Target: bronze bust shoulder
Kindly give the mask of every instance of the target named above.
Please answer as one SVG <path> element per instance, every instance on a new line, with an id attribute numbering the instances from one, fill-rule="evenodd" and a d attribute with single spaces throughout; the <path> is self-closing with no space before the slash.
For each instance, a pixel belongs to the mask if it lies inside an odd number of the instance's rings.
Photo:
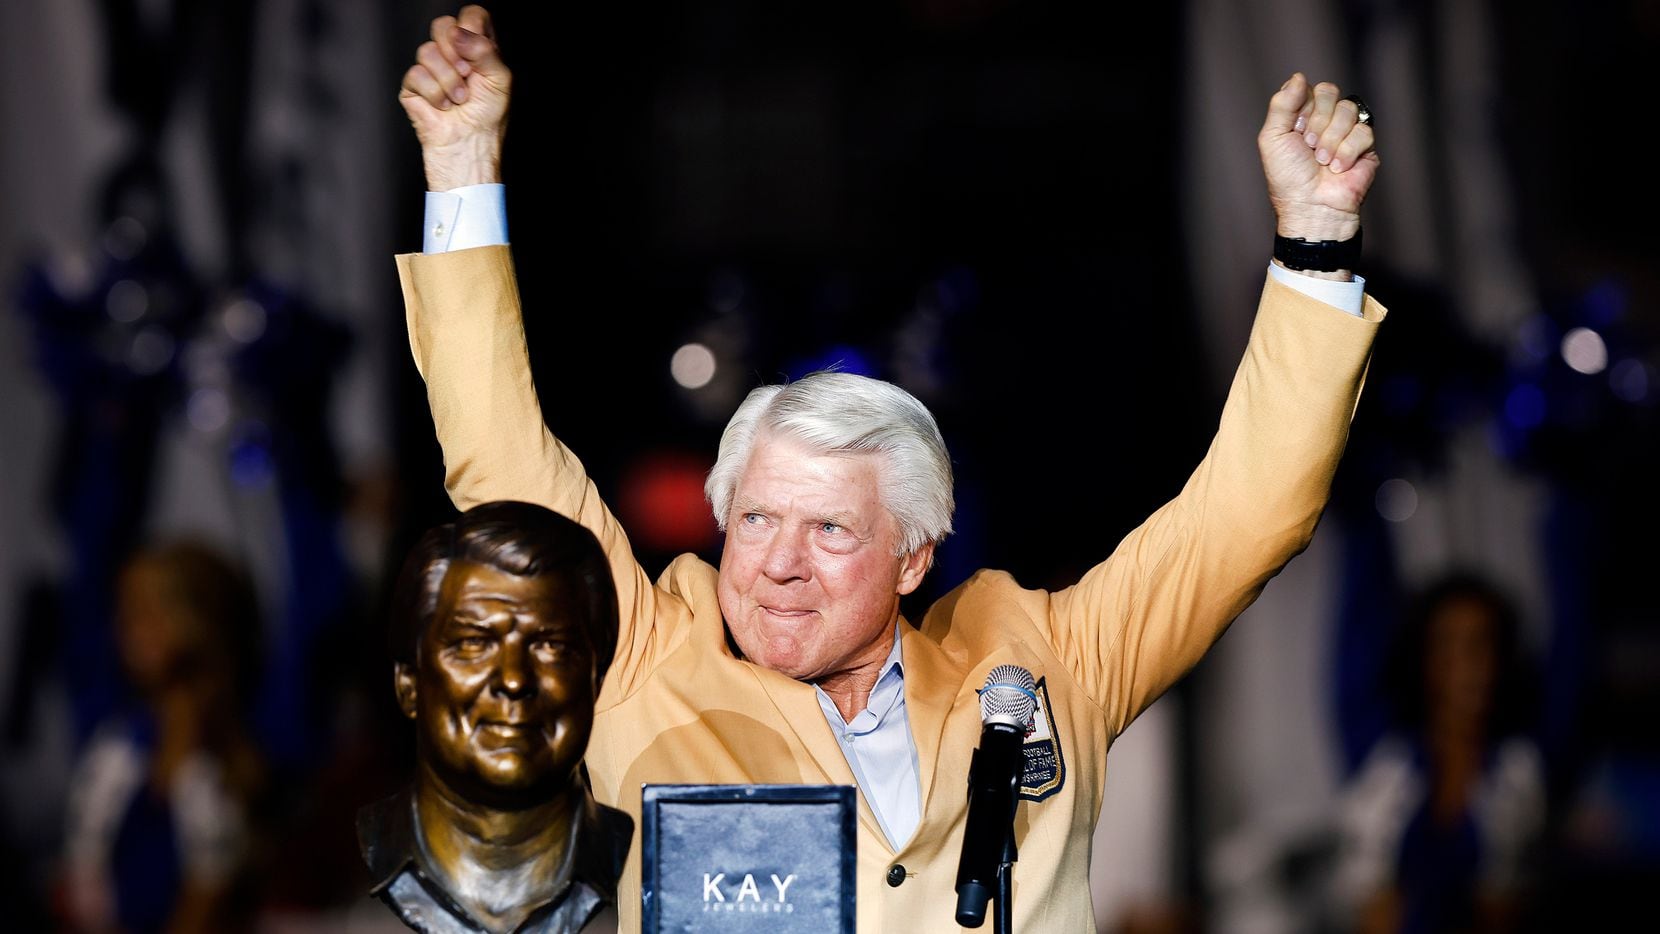
<path id="1" fill-rule="evenodd" d="M 425 534 L 407 558 L 394 592 L 390 637 L 397 702 L 416 727 L 416 776 L 410 788 L 359 812 L 358 837 L 376 894 L 412 929 L 430 932 L 578 932 L 612 903 L 634 828 L 630 816 L 593 800 L 581 762 L 591 732 L 595 701 L 617 640 L 617 601 L 605 554 L 589 530 L 540 506 L 513 501 L 483 504 Z"/>

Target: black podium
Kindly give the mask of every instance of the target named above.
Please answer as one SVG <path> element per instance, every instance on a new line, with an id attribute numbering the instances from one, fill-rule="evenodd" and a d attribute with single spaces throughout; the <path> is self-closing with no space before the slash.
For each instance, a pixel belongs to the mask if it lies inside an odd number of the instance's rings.
<path id="1" fill-rule="evenodd" d="M 642 929 L 645 934 L 679 934 L 683 932 L 812 932 L 816 934 L 855 934 L 856 798 L 852 785 L 646 785 L 642 793 Z"/>

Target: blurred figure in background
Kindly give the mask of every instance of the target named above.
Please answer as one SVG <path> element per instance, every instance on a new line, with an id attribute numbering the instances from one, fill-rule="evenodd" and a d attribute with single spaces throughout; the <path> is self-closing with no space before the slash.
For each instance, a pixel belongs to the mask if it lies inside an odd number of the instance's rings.
<path id="1" fill-rule="evenodd" d="M 1518 617 L 1511 603 L 1483 578 L 1456 573 L 1438 580 L 1419 597 L 1399 633 L 1386 675 L 1396 703 L 1396 726 L 1375 746 L 1341 798 L 1335 886 L 1339 928 L 1368 932 L 1516 931 L 1545 826 L 1545 774 L 1538 746 L 1526 736 L 1525 670 L 1518 642 Z"/>
<path id="2" fill-rule="evenodd" d="M 121 662 L 131 689 L 130 703 L 100 726 L 76 764 L 68 805 L 62 914 L 72 931 L 221 932 L 246 927 L 248 900 L 239 896 L 252 855 L 253 813 L 263 785 L 263 765 L 245 724 L 258 631 L 255 593 L 243 572 L 211 549 L 191 542 L 142 550 L 122 567 L 116 586 L 115 630 Z"/>

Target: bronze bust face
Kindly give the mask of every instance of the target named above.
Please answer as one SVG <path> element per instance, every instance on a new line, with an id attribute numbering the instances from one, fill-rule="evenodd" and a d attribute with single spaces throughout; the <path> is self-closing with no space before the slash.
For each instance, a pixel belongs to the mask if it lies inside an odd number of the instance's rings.
<path id="1" fill-rule="evenodd" d="M 583 598 L 570 581 L 555 575 L 519 576 L 473 561 L 456 561 L 446 573 L 435 617 L 424 630 L 415 665 L 398 664 L 394 681 L 400 706 L 418 725 L 422 767 L 467 800 L 511 808 L 546 798 L 568 785 L 587 744 L 598 687 L 598 667 Z"/>
<path id="2" fill-rule="evenodd" d="M 633 828 L 627 815 L 593 802 L 580 766 L 592 727 L 594 703 L 615 646 L 618 607 L 604 552 L 588 530 L 537 505 L 486 503 L 427 533 L 410 553 L 394 595 L 391 641 L 396 699 L 417 730 L 417 773 L 411 790 L 363 811 L 358 833 L 380 897 L 416 930 L 575 931 L 613 899 Z"/>

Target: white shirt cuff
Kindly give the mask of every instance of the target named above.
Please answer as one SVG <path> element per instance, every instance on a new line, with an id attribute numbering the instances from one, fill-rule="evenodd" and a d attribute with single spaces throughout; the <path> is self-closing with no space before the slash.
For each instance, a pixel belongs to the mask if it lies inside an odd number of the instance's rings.
<path id="1" fill-rule="evenodd" d="M 504 185 L 498 183 L 464 186 L 446 192 L 426 192 L 422 251 L 427 254 L 440 253 L 483 246 L 504 245 L 508 243 Z"/>
<path id="2" fill-rule="evenodd" d="M 1307 276 L 1284 268 L 1274 263 L 1269 263 L 1269 273 L 1274 279 L 1311 297 L 1357 317 L 1363 317 L 1363 301 L 1365 278 L 1355 274 L 1353 281 L 1346 282 Z"/>

